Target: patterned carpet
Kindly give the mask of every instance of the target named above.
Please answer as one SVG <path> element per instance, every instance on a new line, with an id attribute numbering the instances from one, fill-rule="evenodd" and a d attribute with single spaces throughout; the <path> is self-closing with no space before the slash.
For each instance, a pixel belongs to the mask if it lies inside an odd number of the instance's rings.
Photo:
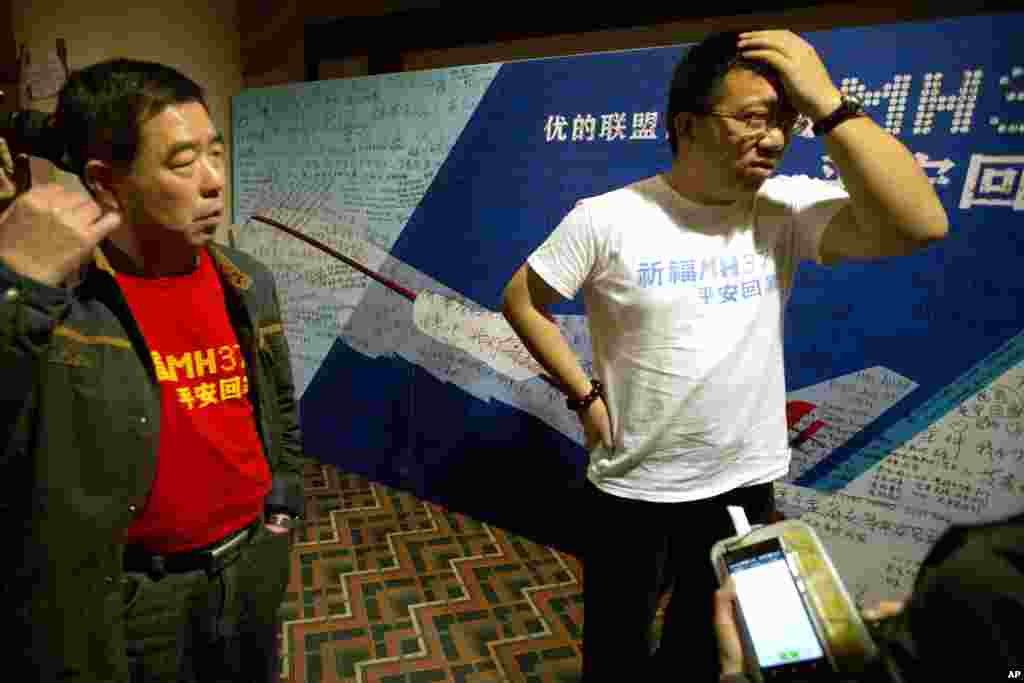
<path id="1" fill-rule="evenodd" d="M 291 580 L 285 604 L 281 646 L 283 682 L 438 683 L 568 683 L 579 680 L 583 612 L 581 564 L 576 558 L 358 476 L 342 473 L 332 466 L 311 466 L 306 477 L 307 525 L 295 531 Z"/>

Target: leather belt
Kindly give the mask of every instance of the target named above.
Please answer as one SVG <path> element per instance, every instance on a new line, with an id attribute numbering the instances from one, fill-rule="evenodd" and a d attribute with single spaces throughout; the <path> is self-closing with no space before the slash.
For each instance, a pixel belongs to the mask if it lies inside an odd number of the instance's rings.
<path id="1" fill-rule="evenodd" d="M 182 573 L 201 569 L 211 576 L 221 571 L 237 559 L 246 542 L 254 533 L 262 522 L 259 517 L 250 524 L 205 547 L 177 553 L 161 554 L 154 554 L 139 545 L 125 545 L 123 560 L 123 570 L 144 573 L 156 581 L 172 573 Z"/>

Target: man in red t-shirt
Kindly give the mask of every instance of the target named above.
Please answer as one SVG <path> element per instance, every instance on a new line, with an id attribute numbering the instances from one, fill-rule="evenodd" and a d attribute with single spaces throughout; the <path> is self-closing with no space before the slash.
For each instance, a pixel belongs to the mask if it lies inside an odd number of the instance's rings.
<path id="1" fill-rule="evenodd" d="M 20 576 L 36 576 L 32 583 L 7 585 L 15 609 L 29 626 L 27 653 L 37 667 L 37 679 L 161 681 L 271 681 L 281 675 L 277 662 L 278 611 L 289 575 L 289 526 L 302 511 L 300 441 L 288 353 L 270 271 L 244 254 L 213 243 L 225 213 L 225 141 L 212 123 L 201 88 L 177 71 L 154 63 L 115 59 L 75 72 L 61 91 L 52 134 L 64 136 L 65 154 L 58 162 L 78 174 L 92 198 L 50 184 L 30 189 L 0 215 L 0 290 L 6 294 L 0 316 L 0 361 L 17 400 L 2 404 L 1 420 L 39 438 L 0 431 L 2 452 L 29 442 L 37 473 L 28 491 L 37 491 Z M 91 602 L 97 584 L 104 586 L 99 602 Z M 60 529 L 62 538 L 48 537 L 46 529 Z"/>

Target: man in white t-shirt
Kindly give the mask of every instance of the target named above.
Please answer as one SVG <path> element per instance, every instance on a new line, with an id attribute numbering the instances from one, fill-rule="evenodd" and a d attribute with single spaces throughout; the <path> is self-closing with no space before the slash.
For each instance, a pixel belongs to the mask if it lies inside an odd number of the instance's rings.
<path id="1" fill-rule="evenodd" d="M 667 122 L 674 161 L 670 170 L 619 189 L 580 201 L 508 282 L 502 312 L 537 359 L 569 394 L 569 407 L 580 414 L 590 455 L 584 506 L 593 531 L 583 553 L 585 602 L 584 679 L 624 681 L 646 672 L 650 631 L 660 591 L 670 587 L 674 593 L 666 612 L 662 643 L 645 680 L 715 680 L 718 665 L 713 634 L 708 627 L 716 581 L 708 562 L 711 543 L 732 533 L 726 505 L 742 504 L 753 523 L 768 521 L 774 510 L 771 482 L 786 475 L 789 466 L 782 340 L 783 311 L 800 260 L 820 263 L 908 254 L 947 234 L 947 216 L 924 173 L 910 152 L 837 89 L 812 45 L 788 30 L 717 34 L 690 50 L 676 68 L 670 91 Z M 793 135 L 811 123 L 841 175 L 846 188 L 807 177 L 771 177 Z M 595 380 L 588 378 L 557 326 L 545 316 L 546 308 L 582 290 L 591 333 Z"/>

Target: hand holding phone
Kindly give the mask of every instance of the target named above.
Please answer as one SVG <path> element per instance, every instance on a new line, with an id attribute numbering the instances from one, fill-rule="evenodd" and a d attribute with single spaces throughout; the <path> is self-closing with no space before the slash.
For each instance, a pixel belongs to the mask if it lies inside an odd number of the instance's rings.
<path id="1" fill-rule="evenodd" d="M 748 675 L 755 681 L 799 681 L 832 680 L 837 674 L 858 671 L 877 651 L 829 558 L 811 528 L 797 519 L 758 528 L 741 536 L 721 541 L 712 549 L 712 561 L 723 587 L 716 595 L 715 629 L 718 635 L 723 672 L 736 671 L 745 663 Z M 726 604 L 735 605 L 734 618 L 726 609 Z M 736 639 L 739 643 L 740 656 L 736 656 Z"/>

